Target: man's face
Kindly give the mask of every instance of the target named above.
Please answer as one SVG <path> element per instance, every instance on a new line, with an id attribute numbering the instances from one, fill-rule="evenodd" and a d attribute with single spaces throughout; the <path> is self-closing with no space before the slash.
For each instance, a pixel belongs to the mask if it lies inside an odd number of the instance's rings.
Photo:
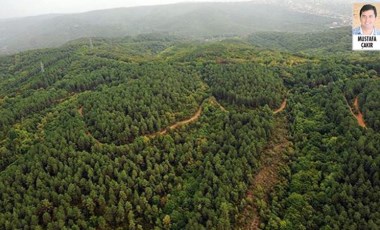
<path id="1" fill-rule="evenodd" d="M 374 24 L 376 19 L 375 14 L 373 10 L 366 10 L 368 11 L 363 11 L 360 18 L 361 23 L 361 27 L 366 30 L 372 30 L 374 26 Z"/>

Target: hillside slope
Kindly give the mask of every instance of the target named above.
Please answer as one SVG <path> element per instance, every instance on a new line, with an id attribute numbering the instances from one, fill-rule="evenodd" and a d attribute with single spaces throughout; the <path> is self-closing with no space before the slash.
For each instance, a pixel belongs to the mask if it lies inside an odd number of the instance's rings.
<path id="1" fill-rule="evenodd" d="M 351 226 L 375 229 L 380 223 L 379 185 L 380 158 L 379 111 L 379 56 L 374 54 L 345 52 L 343 56 L 291 53 L 260 48 L 238 38 L 215 42 L 185 41 L 167 36 L 139 36 L 114 39 L 93 38 L 91 47 L 87 39 L 78 39 L 58 48 L 29 51 L 0 58 L 0 229 L 40 228 L 54 229 L 239 229 L 244 222 L 263 228 L 276 229 L 347 229 Z M 366 129 L 360 127 L 350 111 L 349 105 L 356 99 L 367 125 Z M 285 99 L 287 103 L 283 111 L 274 113 Z M 254 220 L 238 221 L 241 214 L 245 217 L 253 216 Z"/>

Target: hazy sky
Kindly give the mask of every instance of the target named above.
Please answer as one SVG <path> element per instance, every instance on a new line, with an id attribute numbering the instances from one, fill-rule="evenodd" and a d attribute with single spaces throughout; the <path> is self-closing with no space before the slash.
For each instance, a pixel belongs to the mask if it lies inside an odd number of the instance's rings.
<path id="1" fill-rule="evenodd" d="M 110 8 L 123 7 L 127 7 L 147 5 L 152 5 L 167 4 L 183 2 L 227 2 L 248 1 L 246 0 L 0 0 L 0 18 L 6 18 L 30 16 L 36 15 L 56 13 L 73 13 L 89 11 L 93 10 Z"/>

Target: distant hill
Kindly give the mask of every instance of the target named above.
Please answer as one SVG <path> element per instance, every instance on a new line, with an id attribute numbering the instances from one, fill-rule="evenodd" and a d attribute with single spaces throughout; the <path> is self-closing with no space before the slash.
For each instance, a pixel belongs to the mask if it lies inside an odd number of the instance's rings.
<path id="1" fill-rule="evenodd" d="M 265 4 L 250 2 L 241 2 L 239 3 L 187 3 L 157 6 L 109 9 L 77 14 L 55 15 L 49 15 L 12 19 L 0 20 L 0 54 L 8 54 L 30 49 L 57 46 L 71 40 L 83 37 L 116 37 L 149 33 L 167 33 L 173 35 L 195 38 L 208 38 L 216 36 L 224 36 L 245 35 L 260 31 L 295 32 L 306 32 L 319 31 L 341 22 L 329 16 L 319 16 L 301 12 L 283 5 L 275 4 Z"/>

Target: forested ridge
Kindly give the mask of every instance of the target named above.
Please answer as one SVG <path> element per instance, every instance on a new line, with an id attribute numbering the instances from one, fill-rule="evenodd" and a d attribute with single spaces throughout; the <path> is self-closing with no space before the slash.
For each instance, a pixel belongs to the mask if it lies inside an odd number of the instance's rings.
<path id="1" fill-rule="evenodd" d="M 346 53 L 319 55 L 330 51 L 296 53 L 298 49 L 277 51 L 256 46 L 252 39 L 233 39 L 215 42 L 186 41 L 165 35 L 156 34 L 116 39 L 91 38 L 75 40 L 59 48 L 29 51 L 0 58 L 0 229 L 243 229 L 254 218 L 261 218 L 257 227 L 264 229 L 376 229 L 380 224 L 379 196 L 380 124 L 379 118 L 380 58 L 373 53 Z M 356 98 L 368 128 L 360 127 L 351 112 Z M 260 181 L 272 181 L 263 189 L 254 186 Z M 285 100 L 287 105 L 283 111 L 274 113 Z"/>

